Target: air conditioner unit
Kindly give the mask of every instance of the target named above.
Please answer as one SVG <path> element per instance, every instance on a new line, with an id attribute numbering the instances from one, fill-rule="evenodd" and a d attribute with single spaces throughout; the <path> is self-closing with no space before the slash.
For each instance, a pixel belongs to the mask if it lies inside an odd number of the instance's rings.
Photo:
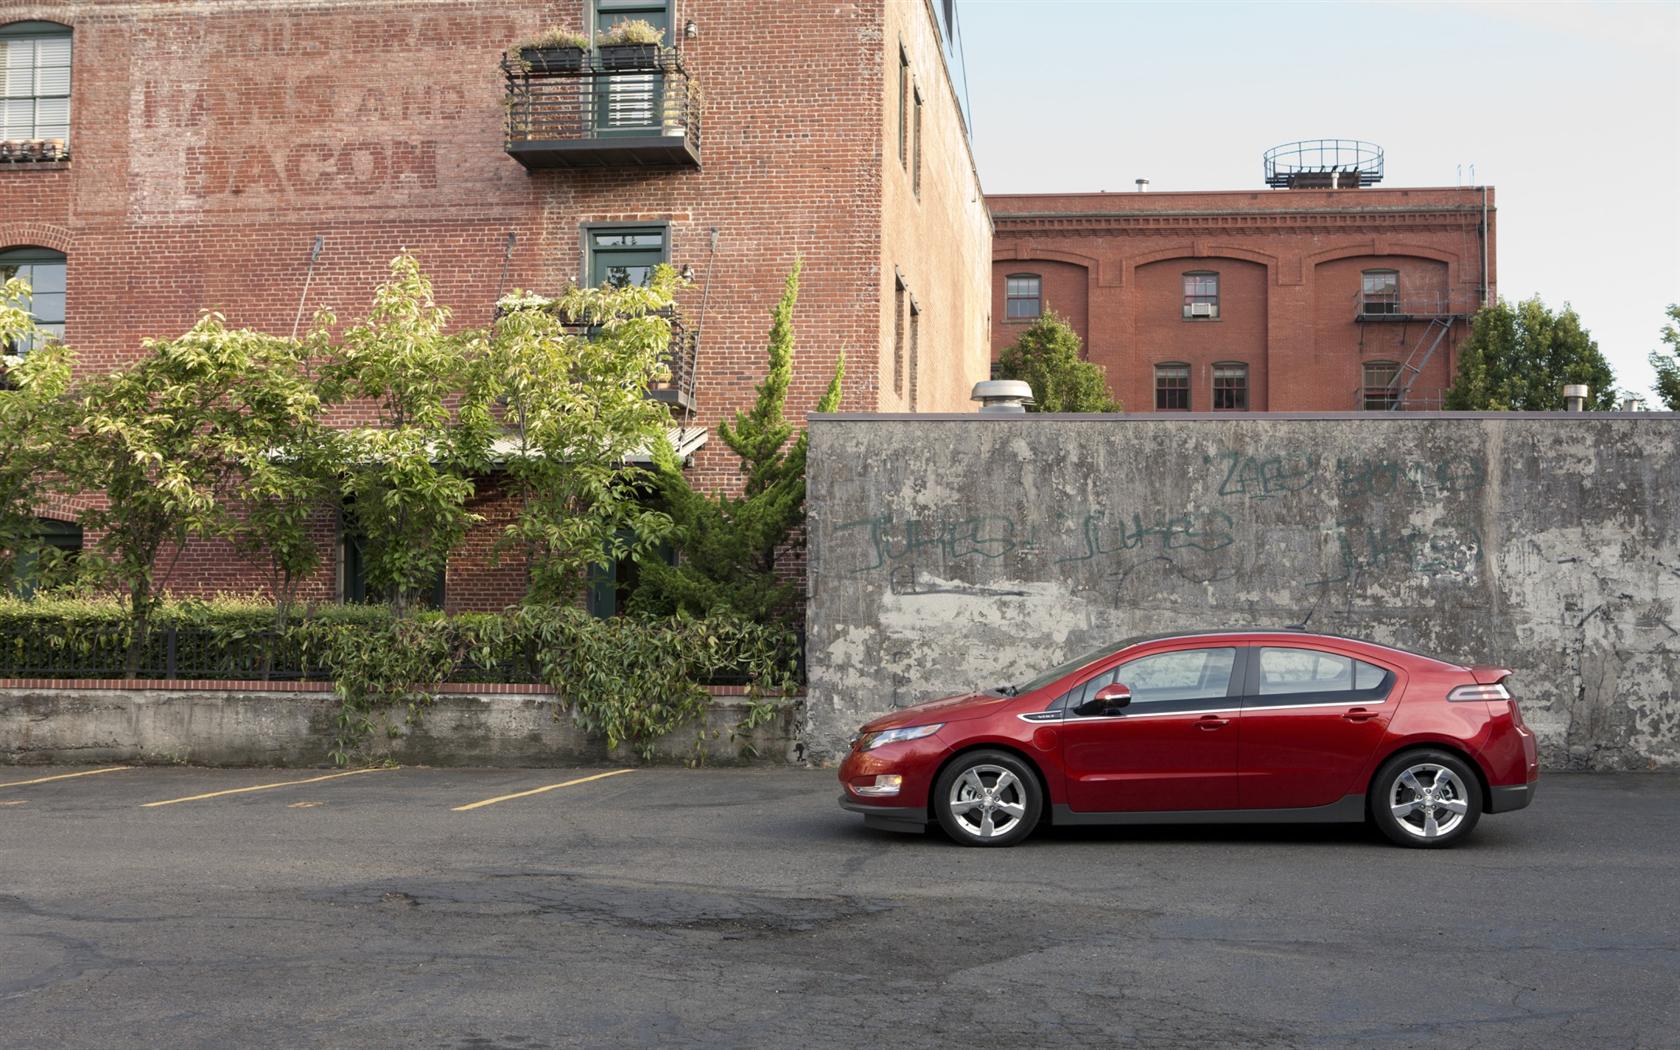
<path id="1" fill-rule="evenodd" d="M 1189 316 L 1193 318 L 1196 317 L 1216 317 L 1216 304 L 1208 303 L 1193 303 L 1189 305 Z"/>

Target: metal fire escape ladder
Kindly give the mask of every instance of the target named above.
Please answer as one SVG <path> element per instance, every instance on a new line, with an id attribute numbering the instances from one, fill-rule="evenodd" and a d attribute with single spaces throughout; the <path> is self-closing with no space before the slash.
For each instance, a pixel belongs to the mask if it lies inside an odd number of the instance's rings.
<path id="1" fill-rule="evenodd" d="M 1394 409 L 1402 409 L 1415 382 L 1451 329 L 1456 318 L 1451 313 L 1432 317 L 1428 326 L 1414 345 L 1397 376 L 1399 387 L 1394 405 Z"/>

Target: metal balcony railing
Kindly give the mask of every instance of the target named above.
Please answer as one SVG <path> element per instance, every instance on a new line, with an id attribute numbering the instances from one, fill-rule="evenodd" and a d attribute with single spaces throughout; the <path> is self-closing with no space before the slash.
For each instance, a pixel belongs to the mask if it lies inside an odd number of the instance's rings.
<path id="1" fill-rule="evenodd" d="M 1402 280 L 1398 285 L 1377 290 L 1362 288 L 1354 293 L 1352 298 L 1356 321 L 1386 321 L 1401 322 L 1453 317 L 1464 318 L 1474 313 L 1479 305 L 1469 291 L 1454 291 L 1435 285 L 1415 285 Z"/>
<path id="2" fill-rule="evenodd" d="M 680 316 L 674 310 L 663 313 L 670 325 L 671 335 L 669 347 L 662 359 L 669 372 L 668 379 L 650 384 L 647 395 L 651 398 L 678 407 L 688 414 L 696 410 L 696 394 L 698 343 L 698 333 L 688 331 Z M 590 332 L 589 326 L 580 323 L 562 322 L 562 326 L 575 334 L 586 335 Z"/>
<path id="3" fill-rule="evenodd" d="M 650 384 L 647 393 L 648 397 L 677 407 L 691 415 L 697 408 L 696 398 L 698 354 L 698 333 L 689 331 L 677 310 L 673 308 L 658 312 L 660 316 L 666 319 L 670 327 L 670 339 L 668 348 L 661 358 L 669 374 L 667 378 Z M 574 335 L 589 336 L 594 329 L 587 323 L 572 321 L 561 317 L 560 324 L 564 330 Z M 501 316 L 503 308 L 497 307 L 497 317 Z"/>
<path id="4" fill-rule="evenodd" d="M 516 55 L 504 55 L 501 65 L 506 77 L 507 152 L 529 169 L 559 169 L 641 167 L 679 168 L 700 166 L 701 96 L 675 49 L 649 48 L 644 61 L 603 66 L 599 53 L 586 53 L 576 69 L 530 68 Z"/>

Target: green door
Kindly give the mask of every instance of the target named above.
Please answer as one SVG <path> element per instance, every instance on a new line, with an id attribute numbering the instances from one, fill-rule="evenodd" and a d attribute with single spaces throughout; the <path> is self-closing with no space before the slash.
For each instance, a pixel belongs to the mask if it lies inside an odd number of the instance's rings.
<path id="1" fill-rule="evenodd" d="M 612 73 L 597 75 L 595 90 L 596 131 L 598 135 L 660 135 L 663 122 L 663 106 L 664 78 L 660 73 Z M 669 3 L 651 3 L 646 0 L 595 0 L 594 36 L 598 44 L 617 23 L 633 20 L 643 20 L 664 31 L 663 46 L 671 46 L 673 42 Z"/>

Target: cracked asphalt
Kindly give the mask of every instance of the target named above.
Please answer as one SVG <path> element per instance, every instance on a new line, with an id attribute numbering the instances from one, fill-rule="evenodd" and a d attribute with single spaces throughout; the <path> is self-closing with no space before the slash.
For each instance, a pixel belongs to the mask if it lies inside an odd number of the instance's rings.
<path id="1" fill-rule="evenodd" d="M 1680 777 L 1548 775 L 1531 809 L 1487 818 L 1464 848 L 1443 852 L 1401 851 L 1358 827 L 1074 829 L 1041 833 L 1016 850 L 986 851 L 868 830 L 837 807 L 831 771 L 642 769 L 459 811 L 453 808 L 606 771 L 397 769 L 292 785 L 327 771 L 132 769 L 9 787 L 76 769 L 13 766 L 0 771 L 0 1047 L 11 1048 L 410 1047 L 493 1050 L 575 1047 L 1293 1047 L 1670 1048 L 1680 1036 Z"/>

